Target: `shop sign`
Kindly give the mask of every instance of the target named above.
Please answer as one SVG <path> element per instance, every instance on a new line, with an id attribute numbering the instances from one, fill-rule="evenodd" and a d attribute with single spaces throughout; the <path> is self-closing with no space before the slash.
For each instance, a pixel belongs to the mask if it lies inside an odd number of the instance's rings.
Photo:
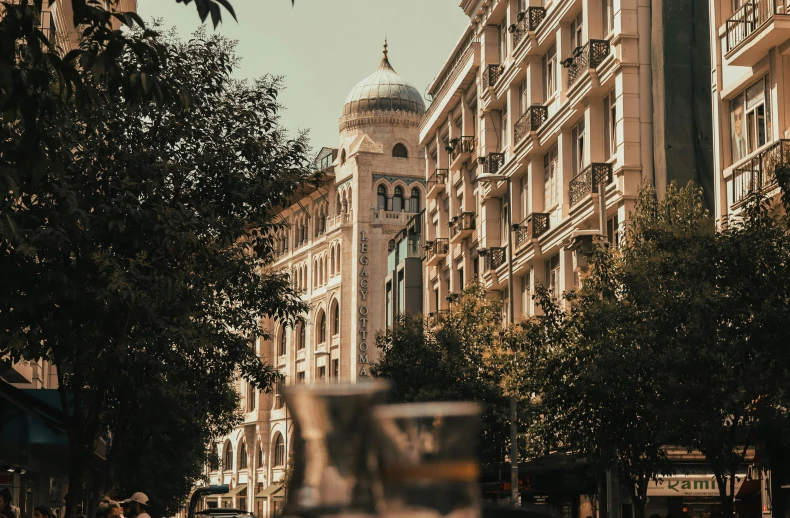
<path id="1" fill-rule="evenodd" d="M 720 496 L 718 483 L 716 477 L 712 475 L 706 476 L 684 476 L 665 477 L 660 477 L 656 480 L 651 480 L 648 486 L 647 493 L 648 496 L 707 496 L 718 497 Z M 736 495 L 744 480 L 744 477 L 736 477 L 735 484 Z M 727 482 L 726 490 L 729 494 L 729 482 Z"/>

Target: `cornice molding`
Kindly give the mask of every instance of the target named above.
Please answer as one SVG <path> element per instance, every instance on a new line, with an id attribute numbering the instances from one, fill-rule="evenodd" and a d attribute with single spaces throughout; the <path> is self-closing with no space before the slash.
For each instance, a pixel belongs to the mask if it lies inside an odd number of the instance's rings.
<path id="1" fill-rule="evenodd" d="M 422 116 L 413 112 L 399 111 L 375 110 L 345 115 L 339 119 L 339 130 L 353 129 L 363 125 L 376 124 L 391 124 L 414 127 L 418 127 L 420 121 Z"/>

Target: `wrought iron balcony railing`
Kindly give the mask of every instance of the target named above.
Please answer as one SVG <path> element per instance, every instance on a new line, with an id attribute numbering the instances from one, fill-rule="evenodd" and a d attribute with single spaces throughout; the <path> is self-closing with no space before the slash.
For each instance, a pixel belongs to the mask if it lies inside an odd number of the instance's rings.
<path id="1" fill-rule="evenodd" d="M 504 153 L 490 153 L 484 158 L 483 169 L 483 174 L 496 174 L 504 163 Z"/>
<path id="2" fill-rule="evenodd" d="M 752 193 L 761 191 L 774 185 L 776 181 L 775 171 L 779 167 L 790 167 L 790 140 L 783 139 L 778 141 L 739 164 L 733 170 L 733 203 L 738 203 Z"/>
<path id="3" fill-rule="evenodd" d="M 487 252 L 485 256 L 485 268 L 487 271 L 492 270 L 496 270 L 500 266 L 504 264 L 506 260 L 506 247 L 492 247 L 487 249 Z"/>
<path id="4" fill-rule="evenodd" d="M 775 15 L 788 15 L 788 6 L 782 4 L 785 2 L 774 0 L 746 0 L 743 6 L 736 11 L 726 22 L 727 44 L 727 53 L 736 48 L 750 36 L 764 25 L 773 19 Z"/>
<path id="5" fill-rule="evenodd" d="M 490 87 L 495 86 L 499 79 L 504 69 L 504 67 L 498 64 L 491 64 L 493 65 L 488 65 L 485 71 L 486 84 Z"/>
<path id="6" fill-rule="evenodd" d="M 460 235 L 462 233 L 469 233 L 475 229 L 475 213 L 469 211 L 467 212 L 462 212 L 460 215 L 453 218 L 451 231 L 453 237 Z"/>
<path id="7" fill-rule="evenodd" d="M 449 169 L 435 169 L 431 176 L 429 178 L 427 182 L 428 193 L 433 193 L 434 190 L 439 191 L 444 188 L 448 178 L 449 174 Z"/>
<path id="8" fill-rule="evenodd" d="M 516 245 L 519 246 L 532 239 L 536 239 L 550 229 L 550 213 L 532 213 L 519 224 L 519 227 L 516 231 Z"/>
<path id="9" fill-rule="evenodd" d="M 512 26 L 513 40 L 513 48 L 517 47 L 527 34 L 527 32 L 535 32 L 545 17 L 546 11 L 545 7 L 530 7 L 525 11 L 518 13 L 517 23 Z"/>
<path id="10" fill-rule="evenodd" d="M 569 69 L 568 74 L 568 87 L 572 86 L 586 72 L 590 69 L 597 68 L 610 53 L 610 45 L 608 40 L 591 40 L 584 45 L 574 49 L 571 57 L 567 58 L 563 61 L 563 66 Z"/>
<path id="11" fill-rule="evenodd" d="M 548 117 L 548 111 L 547 107 L 539 105 L 531 105 L 514 125 L 514 134 L 516 143 L 517 143 L 524 139 L 528 133 L 538 130 L 546 121 Z"/>
<path id="12" fill-rule="evenodd" d="M 608 185 L 612 180 L 612 165 L 607 163 L 592 163 L 570 181 L 569 186 L 569 200 L 570 206 L 574 206 L 592 193 L 598 192 L 598 185 L 602 182 Z"/>
<path id="13" fill-rule="evenodd" d="M 463 136 L 459 138 L 451 140 L 451 144 L 453 145 L 453 150 L 451 156 L 453 160 L 457 159 L 460 155 L 473 153 L 475 151 L 476 139 L 474 136 Z"/>
<path id="14" fill-rule="evenodd" d="M 444 257 L 448 254 L 449 250 L 449 243 L 448 238 L 438 238 L 428 245 L 427 252 L 427 259 L 429 264 L 435 264 L 435 261 Z"/>

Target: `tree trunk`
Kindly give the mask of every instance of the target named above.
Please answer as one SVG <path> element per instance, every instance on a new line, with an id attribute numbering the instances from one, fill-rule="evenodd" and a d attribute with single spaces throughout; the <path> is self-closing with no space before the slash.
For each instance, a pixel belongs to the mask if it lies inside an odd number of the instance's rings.
<path id="1" fill-rule="evenodd" d="M 734 512 L 734 501 L 735 473 L 731 473 L 728 480 L 723 474 L 715 473 L 718 485 L 720 498 L 721 510 L 721 518 L 733 518 Z"/>

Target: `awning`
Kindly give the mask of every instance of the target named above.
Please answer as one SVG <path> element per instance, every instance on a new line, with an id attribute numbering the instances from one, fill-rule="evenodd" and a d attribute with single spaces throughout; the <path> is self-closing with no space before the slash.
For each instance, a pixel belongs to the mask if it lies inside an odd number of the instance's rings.
<path id="1" fill-rule="evenodd" d="M 228 493 L 221 495 L 220 494 L 220 498 L 227 498 L 237 496 L 243 491 L 245 491 L 247 487 L 247 484 L 240 484 L 235 487 L 236 488 L 231 489 Z M 246 495 L 242 495 L 240 496 L 244 496 Z"/>
<path id="2" fill-rule="evenodd" d="M 274 483 L 261 491 L 257 494 L 255 496 L 256 499 L 265 499 L 273 496 L 278 493 L 282 490 L 282 484 L 278 483 Z"/>

